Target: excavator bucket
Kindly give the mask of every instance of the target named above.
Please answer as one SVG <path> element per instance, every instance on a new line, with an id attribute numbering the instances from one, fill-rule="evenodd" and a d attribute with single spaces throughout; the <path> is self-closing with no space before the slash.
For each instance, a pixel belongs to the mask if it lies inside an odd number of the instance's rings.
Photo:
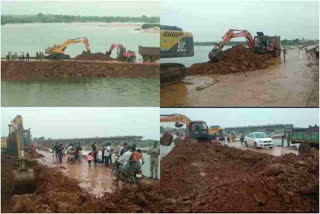
<path id="1" fill-rule="evenodd" d="M 33 169 L 26 169 L 22 170 L 20 169 L 16 169 L 18 170 L 13 170 L 14 184 L 14 192 L 17 194 L 21 194 L 32 193 L 34 190 L 36 186 L 35 183 L 35 177 Z"/>
<path id="2" fill-rule="evenodd" d="M 14 192 L 18 194 L 23 194 L 33 192 L 33 191 L 35 187 L 35 177 L 33 169 L 30 169 L 26 168 L 26 164 L 25 159 L 19 159 L 18 162 L 18 169 L 14 170 L 13 169 L 14 188 L 15 189 Z"/>
<path id="3" fill-rule="evenodd" d="M 224 54 L 222 50 L 216 49 L 212 49 L 209 53 L 209 55 L 208 56 L 211 62 L 218 62 L 223 58 Z"/>
<path id="4" fill-rule="evenodd" d="M 184 65 L 175 63 L 162 63 L 164 64 L 160 64 L 160 80 L 161 86 L 177 83 L 181 82 L 185 77 L 186 76 L 185 71 L 186 69 Z"/>

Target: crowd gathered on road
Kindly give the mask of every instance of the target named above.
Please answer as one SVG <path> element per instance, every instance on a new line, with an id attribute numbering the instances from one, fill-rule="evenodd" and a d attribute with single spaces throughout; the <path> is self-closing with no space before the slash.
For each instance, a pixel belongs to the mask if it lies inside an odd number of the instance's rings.
<path id="1" fill-rule="evenodd" d="M 102 164 L 106 167 L 114 167 L 117 163 L 121 165 L 121 169 L 122 175 L 128 175 L 142 169 L 141 168 L 145 163 L 144 157 L 141 150 L 136 148 L 136 145 L 129 146 L 128 143 L 123 143 L 122 147 L 119 143 L 107 143 L 103 144 L 100 150 L 97 148 L 97 144 L 95 141 L 91 146 L 90 151 L 85 155 L 80 143 L 70 144 L 66 147 L 62 144 L 57 143 L 53 144 L 52 149 L 53 156 L 57 163 L 62 163 L 64 155 L 66 158 L 66 163 L 70 163 L 81 162 L 85 157 L 88 163 L 88 167 L 97 166 Z M 159 144 L 156 140 L 150 148 L 149 148 L 147 153 L 150 157 L 150 179 L 158 179 L 159 160 L 160 150 Z M 98 153 L 101 152 L 101 155 Z"/>

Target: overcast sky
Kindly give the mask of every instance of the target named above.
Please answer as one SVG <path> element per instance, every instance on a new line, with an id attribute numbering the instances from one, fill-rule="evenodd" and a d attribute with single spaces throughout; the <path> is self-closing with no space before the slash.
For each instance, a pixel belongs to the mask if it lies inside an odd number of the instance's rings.
<path id="1" fill-rule="evenodd" d="M 124 1 L 124 0 L 113 1 L 107 0 L 96 0 L 90 1 L 76 0 L 52 1 L 42 0 L 34 1 L 26 0 L 22 0 L 16 1 L 11 0 L 7 1 L 1 1 L 2 5 L 1 4 L 2 9 L 1 10 L 3 15 L 35 15 L 39 13 L 49 14 L 66 15 L 93 16 L 140 16 L 144 15 L 149 16 L 160 16 L 160 5 L 159 1 L 149 0 L 142 0 L 137 1 L 129 0 Z"/>
<path id="2" fill-rule="evenodd" d="M 231 127 L 242 126 L 255 125 L 278 124 L 292 124 L 296 127 L 307 127 L 310 125 L 318 125 L 319 123 L 318 118 L 319 120 L 318 108 L 188 108 L 177 108 L 165 109 L 163 108 L 160 110 L 161 114 L 168 114 L 179 113 L 187 116 L 192 120 L 201 120 L 206 121 L 208 126 L 215 125 L 219 125 L 223 127 Z M 172 124 L 167 125 L 172 127 Z M 165 125 L 164 123 L 160 125 Z"/>
<path id="3" fill-rule="evenodd" d="M 150 139 L 159 140 L 159 128 L 160 124 L 159 119 L 159 108 L 154 108 L 150 107 L 146 108 L 141 107 L 137 108 L 69 108 L 30 108 L 11 108 L 2 108 L 1 113 L 1 136 L 8 136 L 8 125 L 13 118 L 19 114 L 23 117 L 23 122 L 24 128 L 31 128 L 32 137 L 39 137 L 43 136 L 47 138 L 72 138 L 99 137 L 118 136 L 131 135 L 142 136 L 146 139 Z"/>
<path id="4" fill-rule="evenodd" d="M 194 1 L 176 0 L 161 0 L 161 24 L 178 26 L 183 28 L 183 30 L 193 32 L 195 41 L 220 41 L 221 37 L 231 28 L 238 29 L 246 29 L 254 36 L 258 32 L 262 31 L 267 35 L 280 35 L 282 39 L 292 39 L 304 37 L 306 39 L 317 39 L 319 32 L 319 13 L 318 9 L 319 5 L 317 0 L 302 0 L 298 1 L 280 0 L 198 0 Z"/>

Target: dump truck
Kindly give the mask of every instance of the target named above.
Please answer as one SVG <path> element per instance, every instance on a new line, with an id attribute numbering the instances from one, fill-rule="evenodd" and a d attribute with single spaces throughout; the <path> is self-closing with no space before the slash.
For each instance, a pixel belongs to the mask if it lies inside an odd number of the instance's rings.
<path id="1" fill-rule="evenodd" d="M 304 153 L 308 151 L 309 151 L 310 147 L 313 147 L 319 149 L 319 126 L 315 125 L 316 126 L 310 126 L 307 128 L 293 128 L 292 130 L 291 143 L 300 143 L 299 150 L 299 152 Z"/>
<path id="2" fill-rule="evenodd" d="M 143 60 L 143 62 L 155 62 L 159 60 L 160 58 L 160 48 L 158 47 L 149 47 L 139 46 L 138 49 L 139 54 L 142 56 Z"/>

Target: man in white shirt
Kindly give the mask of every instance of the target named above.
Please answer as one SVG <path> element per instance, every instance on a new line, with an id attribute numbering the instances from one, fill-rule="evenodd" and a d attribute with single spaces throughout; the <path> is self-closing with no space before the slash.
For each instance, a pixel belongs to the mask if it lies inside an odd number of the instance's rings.
<path id="1" fill-rule="evenodd" d="M 132 149 L 130 148 L 131 149 L 127 151 L 120 157 L 119 162 L 120 163 L 123 165 L 126 165 L 129 161 L 132 155 Z"/>
<path id="2" fill-rule="evenodd" d="M 105 157 L 105 166 L 108 167 L 109 165 L 109 161 L 111 164 L 111 152 L 110 143 L 107 143 L 106 147 L 105 145 L 105 155 L 104 153 Z"/>

